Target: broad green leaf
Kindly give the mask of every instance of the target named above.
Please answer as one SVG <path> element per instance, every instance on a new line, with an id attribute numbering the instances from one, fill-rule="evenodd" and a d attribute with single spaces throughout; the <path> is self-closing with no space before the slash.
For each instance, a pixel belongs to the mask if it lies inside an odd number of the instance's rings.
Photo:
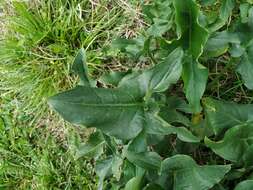
<path id="1" fill-rule="evenodd" d="M 218 183 L 223 179 L 225 174 L 229 171 L 231 167 L 228 165 L 209 165 L 199 166 L 190 156 L 182 155 L 175 155 L 175 156 L 165 159 L 162 163 L 161 172 L 164 173 L 171 174 L 173 177 L 173 190 L 208 190 Z"/>
<path id="2" fill-rule="evenodd" d="M 240 6 L 240 10 L 241 22 L 243 23 L 247 23 L 248 21 L 248 13 L 250 6 L 248 3 L 242 3 Z"/>
<path id="3" fill-rule="evenodd" d="M 128 149 L 129 150 L 137 153 L 142 152 L 148 151 L 147 150 L 147 146 L 148 148 L 147 141 L 147 137 L 146 132 L 144 129 L 137 137 L 133 139 L 131 143 L 129 144 Z"/>
<path id="4" fill-rule="evenodd" d="M 80 82 L 82 86 L 90 86 L 90 81 L 88 75 L 88 69 L 86 63 L 86 54 L 84 49 L 82 49 L 84 48 L 80 49 L 76 56 L 73 64 L 72 69 L 80 78 Z"/>
<path id="5" fill-rule="evenodd" d="M 240 44 L 240 40 L 238 35 L 236 33 L 232 33 L 227 31 L 221 31 L 223 32 L 218 32 L 211 35 L 206 44 L 204 50 L 204 55 L 205 55 L 209 57 L 217 57 L 225 53 L 226 53 L 229 48 L 229 45 L 232 43 L 236 44 Z"/>
<path id="6" fill-rule="evenodd" d="M 229 50 L 229 52 L 231 56 L 231 57 L 238 58 L 242 56 L 246 51 L 245 47 L 244 47 L 240 44 L 232 44 L 232 45 Z"/>
<path id="7" fill-rule="evenodd" d="M 98 161 L 96 162 L 95 171 L 99 178 L 98 186 L 98 190 L 103 190 L 103 182 L 105 178 L 111 174 L 112 160 L 112 158 L 106 158 L 108 159 Z"/>
<path id="8" fill-rule="evenodd" d="M 210 148 L 218 155 L 227 160 L 229 160 L 233 162 L 238 162 L 242 161 L 243 156 L 248 150 L 253 143 L 253 127 L 252 123 L 247 125 L 241 125 L 233 127 L 226 132 L 224 137 L 221 141 L 215 142 L 207 138 L 205 140 L 205 144 Z"/>
<path id="9" fill-rule="evenodd" d="M 175 9 L 176 17 L 175 21 L 177 26 L 177 30 L 178 36 L 180 43 L 184 49 L 184 50 L 188 50 L 194 59 L 198 59 L 201 54 L 202 54 L 203 50 L 203 48 L 208 38 L 208 32 L 206 29 L 199 25 L 198 19 L 199 15 L 199 11 L 200 11 L 198 6 L 194 0 L 173 0 L 173 2 Z"/>
<path id="10" fill-rule="evenodd" d="M 253 180 L 246 180 L 242 182 L 241 182 L 236 186 L 234 190 L 252 190 L 253 188 Z"/>
<path id="11" fill-rule="evenodd" d="M 218 135 L 228 129 L 237 125 L 245 124 L 253 121 L 253 105 L 250 104 L 246 105 L 238 104 L 234 103 L 215 100 L 210 98 L 206 98 L 203 102 L 205 109 L 205 113 L 208 127 L 212 129 L 215 134 Z"/>
<path id="12" fill-rule="evenodd" d="M 182 69 L 182 64 L 183 52 L 181 48 L 178 48 L 175 50 L 166 58 L 160 63 L 149 69 L 144 71 L 142 74 L 138 75 L 139 74 L 128 75 L 124 78 L 122 80 L 119 84 L 119 88 L 123 89 L 132 93 L 137 93 L 142 95 L 143 96 L 148 95 L 146 94 L 150 95 L 154 92 L 162 92 L 168 89 L 170 85 L 176 83 L 180 77 Z"/>
<path id="13" fill-rule="evenodd" d="M 174 44 L 181 45 L 183 49 L 187 51 L 188 55 L 184 63 L 183 72 L 184 88 L 186 95 L 187 99 L 192 107 L 194 113 L 197 113 L 201 111 L 200 100 L 204 92 L 207 79 L 208 75 L 208 72 L 206 68 L 198 63 L 198 59 L 202 53 L 204 47 L 209 35 L 208 31 L 203 27 L 199 23 L 198 19 L 200 10 L 198 6 L 194 0 L 175 0 L 173 1 L 176 13 L 175 20 L 177 27 L 178 40 L 173 42 Z"/>
<path id="14" fill-rule="evenodd" d="M 235 57 L 239 57 L 241 56 L 237 70 L 237 72 L 241 75 L 245 85 L 248 89 L 253 89 L 253 81 L 252 83 L 253 75 L 253 71 L 252 73 L 253 65 L 253 20 L 253 7 L 251 7 L 248 12 L 248 21 L 247 23 L 243 23 L 235 24 L 235 31 L 238 35 L 240 38 L 240 45 L 234 46 L 232 48 L 230 52 L 231 52 L 231 56 Z"/>
<path id="15" fill-rule="evenodd" d="M 227 21 L 230 16 L 232 15 L 232 10 L 234 9 L 235 5 L 235 0 L 223 0 L 222 3 L 221 9 L 220 12 L 220 18 L 225 21 Z"/>
<path id="16" fill-rule="evenodd" d="M 72 123 L 78 125 L 89 127 L 95 127 L 101 130 L 105 133 L 122 139 L 130 139 L 136 137 L 143 127 L 143 122 L 144 112 L 142 100 L 142 96 L 136 95 L 128 94 L 132 92 L 124 92 L 126 90 L 83 87 L 79 86 L 72 90 L 64 92 L 53 97 L 49 98 L 49 103 L 63 118 Z"/>
<path id="17" fill-rule="evenodd" d="M 125 190 L 142 190 L 141 185 L 142 187 L 142 184 L 143 176 L 138 176 L 133 178 L 129 181 L 128 181 L 125 187 Z"/>
<path id="18" fill-rule="evenodd" d="M 76 155 L 77 159 L 84 156 L 91 158 L 95 158 L 102 154 L 103 153 L 103 149 L 105 142 L 102 134 L 100 133 L 102 132 L 96 132 L 92 134 L 91 134 L 87 142 L 82 144 L 78 147 Z"/>
<path id="19" fill-rule="evenodd" d="M 241 61 L 237 69 L 237 72 L 241 74 L 243 81 L 244 79 L 244 83 L 247 88 L 252 90 L 253 88 L 253 44 L 249 47 L 248 47 L 246 51 L 242 57 Z"/>
<path id="20" fill-rule="evenodd" d="M 200 139 L 192 134 L 190 131 L 183 127 L 174 127 L 169 124 L 160 117 L 159 116 L 155 116 L 148 114 L 146 116 L 146 124 L 145 129 L 148 134 L 159 135 L 165 135 L 176 134 L 177 136 L 181 141 L 195 143 L 200 141 Z"/>
<path id="21" fill-rule="evenodd" d="M 201 112 L 202 108 L 200 104 L 200 100 L 204 93 L 206 87 L 206 83 L 208 78 L 208 69 L 203 66 L 196 61 L 192 60 L 191 58 L 187 58 L 184 64 L 183 72 L 182 76 L 184 83 L 184 89 L 186 96 L 187 99 L 194 113 L 196 113 Z"/>
<path id="22" fill-rule="evenodd" d="M 153 152 L 144 152 L 138 153 L 127 150 L 126 149 L 125 154 L 126 158 L 132 163 L 138 166 L 147 170 L 159 170 L 161 166 L 161 163 L 162 159 L 157 153 Z"/>
<path id="23" fill-rule="evenodd" d="M 72 90 L 61 93 L 49 99 L 49 104 L 68 121 L 74 124 L 81 125 L 88 127 L 96 127 L 106 134 L 114 136 L 121 139 L 131 139 L 137 136 L 143 127 L 144 109 L 145 104 L 143 98 L 146 94 L 146 99 L 148 100 L 153 92 L 161 92 L 167 89 L 169 86 L 177 81 L 181 75 L 182 65 L 181 61 L 183 56 L 183 52 L 179 47 L 169 55 L 165 60 L 165 61 L 143 72 L 142 74 L 134 73 L 122 79 L 118 89 L 108 89 L 100 88 L 82 87 L 80 86 Z"/>

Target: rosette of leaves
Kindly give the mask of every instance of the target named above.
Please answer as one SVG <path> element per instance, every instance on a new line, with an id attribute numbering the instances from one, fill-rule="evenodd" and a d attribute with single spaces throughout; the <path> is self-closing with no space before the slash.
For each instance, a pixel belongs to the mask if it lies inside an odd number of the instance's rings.
<path id="1" fill-rule="evenodd" d="M 75 60 L 73 68 L 79 75 L 81 80 L 80 84 L 74 89 L 61 93 L 49 99 L 49 104 L 61 115 L 68 121 L 77 125 L 88 127 L 95 127 L 96 130 L 85 144 L 80 144 L 77 153 L 77 158 L 83 156 L 96 159 L 96 164 L 95 169 L 100 179 L 98 185 L 98 189 L 108 188 L 111 189 L 130 189 L 134 190 L 143 189 L 170 189 L 172 188 L 180 190 L 185 188 L 202 190 L 209 189 L 219 182 L 230 169 L 230 165 L 215 165 L 201 166 L 196 163 L 190 156 L 166 152 L 162 158 L 159 147 L 157 153 L 155 147 L 161 146 L 166 138 L 175 139 L 175 134 L 179 141 L 194 144 L 199 143 L 200 139 L 193 134 L 187 124 L 191 121 L 185 122 L 185 125 L 173 126 L 166 121 L 166 107 L 170 106 L 169 113 L 173 113 L 179 117 L 187 119 L 187 117 L 177 111 L 189 112 L 189 106 L 176 98 L 173 105 L 170 98 L 168 99 L 164 93 L 172 84 L 176 83 L 180 76 L 183 69 L 183 49 L 177 48 L 162 61 L 155 66 L 141 72 L 123 73 L 117 77 L 118 81 L 116 87 L 112 88 L 99 88 L 94 85 L 95 84 L 88 76 L 87 67 L 85 64 L 85 53 L 81 49 Z M 107 178 L 111 179 L 109 183 L 103 183 Z M 166 155 L 175 155 L 166 159 Z M 115 76 L 115 72 L 114 75 L 108 75 L 107 78 Z M 171 118 L 167 121 L 174 122 Z M 186 176 L 193 176 L 187 179 Z"/>
<path id="2" fill-rule="evenodd" d="M 150 4 L 144 6 L 144 12 L 151 24 L 149 28 L 141 35 L 135 39 L 117 39 L 113 44 L 113 48 L 117 48 L 133 57 L 147 57 L 155 63 L 160 59 L 168 56 L 168 54 L 176 48 L 180 47 L 184 50 L 183 67 L 182 77 L 184 82 L 184 90 L 187 99 L 193 112 L 197 113 L 201 112 L 202 108 L 200 104 L 200 100 L 204 93 L 208 76 L 208 72 L 207 68 L 200 64 L 198 60 L 203 52 L 203 48 L 208 38 L 209 34 L 207 29 L 198 22 L 201 15 L 201 12 L 199 7 L 195 0 L 166 0 L 164 1 L 155 1 Z"/>

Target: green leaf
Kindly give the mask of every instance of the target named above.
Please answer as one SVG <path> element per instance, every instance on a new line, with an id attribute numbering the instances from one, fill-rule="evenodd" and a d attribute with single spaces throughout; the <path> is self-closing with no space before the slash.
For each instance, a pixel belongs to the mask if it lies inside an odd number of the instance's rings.
<path id="1" fill-rule="evenodd" d="M 235 0 L 223 0 L 220 12 L 220 17 L 222 20 L 227 21 L 228 19 L 232 14 L 232 10 L 234 9 L 235 5 Z"/>
<path id="2" fill-rule="evenodd" d="M 128 181 L 125 187 L 125 190 L 141 190 L 142 184 L 143 176 L 139 176 L 135 177 Z"/>
<path id="3" fill-rule="evenodd" d="M 245 124 L 249 122 L 253 121 L 253 105 L 249 104 L 248 105 L 236 104 L 236 103 L 220 101 L 209 98 L 205 98 L 203 102 L 205 109 L 205 113 L 208 127 L 212 129 L 215 134 L 217 135 L 223 132 L 228 129 L 237 125 Z"/>
<path id="4" fill-rule="evenodd" d="M 205 138 L 205 144 L 210 148 L 218 155 L 227 160 L 229 160 L 233 162 L 239 162 L 242 160 L 243 156 L 248 150 L 253 143 L 253 125 L 249 124 L 247 125 L 242 125 L 236 126 L 230 129 L 226 132 L 224 137 L 223 140 L 216 142 L 209 140 L 211 139 Z"/>
<path id="5" fill-rule="evenodd" d="M 180 77 L 182 69 L 182 64 L 183 52 L 181 48 L 177 48 L 166 58 L 162 62 L 147 70 L 146 70 L 141 74 L 140 75 L 136 74 L 128 75 L 124 78 L 122 80 L 119 84 L 119 88 L 123 89 L 130 92 L 135 93 L 141 94 L 143 96 L 152 94 L 154 92 L 162 92 L 168 89 L 170 85 L 176 83 Z"/>
<path id="6" fill-rule="evenodd" d="M 248 15 L 247 23 L 236 23 L 234 29 L 240 38 L 240 42 L 241 41 L 240 45 L 234 46 L 232 48 L 230 52 L 231 52 L 231 56 L 236 57 L 241 57 L 239 64 L 236 71 L 240 74 L 243 80 L 246 87 L 251 90 L 253 89 L 253 82 L 252 84 L 253 74 L 252 70 L 253 68 L 253 20 L 253 7 L 251 7 L 246 15 Z"/>
<path id="7" fill-rule="evenodd" d="M 126 158 L 132 163 L 142 168 L 149 170 L 159 170 L 161 166 L 161 163 L 162 159 L 157 153 L 153 152 L 145 152 L 137 153 L 132 151 L 126 150 L 125 153 Z"/>
<path id="8" fill-rule="evenodd" d="M 194 113 L 196 113 L 201 112 L 202 108 L 200 104 L 200 100 L 204 93 L 206 87 L 206 83 L 208 78 L 208 69 L 203 66 L 190 58 L 189 58 L 185 61 L 184 65 L 182 77 L 183 77 L 184 85 L 184 89 L 186 96 L 187 99 Z"/>
<path id="9" fill-rule="evenodd" d="M 245 153 L 246 154 L 243 154 L 242 158 L 245 168 L 247 168 L 253 166 L 253 158 L 252 160 L 253 154 L 253 145 L 250 145 L 247 149 Z"/>
<path id="10" fill-rule="evenodd" d="M 252 190 L 253 188 L 253 180 L 246 180 L 241 182 L 235 187 L 235 189 L 233 190 Z"/>
<path id="11" fill-rule="evenodd" d="M 90 81 L 88 75 L 88 69 L 86 63 L 86 56 L 85 51 L 82 47 L 82 49 L 80 49 L 76 56 L 73 64 L 72 69 L 80 78 L 81 81 L 80 82 L 81 84 L 79 85 L 86 86 L 90 86 Z"/>
<path id="12" fill-rule="evenodd" d="M 101 130 L 105 133 L 112 136 L 123 139 L 130 139 L 135 137 L 139 134 L 143 127 L 143 122 L 144 112 L 142 100 L 142 96 L 129 94 L 129 92 L 125 92 L 125 90 L 96 88 L 84 87 L 79 86 L 72 90 L 64 92 L 53 97 L 49 98 L 49 103 L 63 118 L 72 123 L 78 125 L 82 125 L 88 127 L 95 127 Z"/>
<path id="13" fill-rule="evenodd" d="M 125 181 L 129 181 L 130 179 L 135 177 L 136 175 L 136 167 L 133 165 L 135 164 L 133 164 L 126 159 L 125 158 L 123 165 L 123 180 Z"/>
<path id="14" fill-rule="evenodd" d="M 143 72 L 142 74 L 134 73 L 123 78 L 119 85 L 120 89 L 108 89 L 98 88 L 82 87 L 80 86 L 74 89 L 57 95 L 49 99 L 49 104 L 68 121 L 75 124 L 90 127 L 95 127 L 101 130 L 105 133 L 122 139 L 130 139 L 136 137 L 143 127 L 144 105 L 143 97 L 147 94 L 149 95 L 153 92 L 160 92 L 166 90 L 169 86 L 177 81 L 181 75 L 183 51 L 179 48 L 178 48 L 169 55 L 165 60 L 165 61 Z"/>
<path id="15" fill-rule="evenodd" d="M 146 137 L 147 139 L 146 135 L 146 131 L 144 129 L 137 137 L 133 139 L 131 143 L 129 144 L 128 149 L 130 151 L 137 152 L 135 153 L 143 152 L 147 151 L 147 146 L 148 148 Z"/>
<path id="16" fill-rule="evenodd" d="M 187 51 L 188 55 L 184 63 L 183 72 L 184 88 L 186 95 L 187 99 L 192 107 L 194 113 L 197 113 L 201 111 L 200 100 L 204 92 L 207 79 L 208 75 L 208 72 L 206 68 L 198 63 L 198 59 L 202 53 L 204 47 L 209 35 L 208 31 L 203 27 L 199 23 L 198 19 L 200 10 L 198 6 L 194 0 L 175 0 L 173 1 L 175 9 L 176 15 L 175 21 L 177 26 L 178 41 L 171 42 L 175 45 L 182 45 L 183 49 Z"/>
<path id="17" fill-rule="evenodd" d="M 147 133 L 149 134 L 158 135 L 163 135 L 176 134 L 177 136 L 181 141 L 195 143 L 200 141 L 200 139 L 193 135 L 190 131 L 183 127 L 174 127 L 169 124 L 160 117 L 159 116 L 155 116 L 148 114 L 146 116 L 146 124 L 145 128 Z"/>
<path id="18" fill-rule="evenodd" d="M 193 0 L 173 0 L 175 11 L 176 16 L 175 21 L 177 26 L 177 30 L 178 36 L 180 43 L 184 49 L 189 51 L 189 53 L 194 59 L 198 59 L 201 54 L 202 54 L 203 50 L 203 48 L 207 40 L 209 35 L 207 30 L 201 26 L 200 25 L 198 21 L 199 13 L 199 8 L 195 1 Z"/>
<path id="19" fill-rule="evenodd" d="M 211 35 L 206 44 L 204 50 L 204 55 L 208 56 L 209 57 L 217 57 L 225 53 L 226 53 L 229 48 L 229 45 L 232 43 L 236 44 L 240 44 L 240 40 L 238 34 L 229 32 L 227 31 L 221 31 L 223 32 L 218 32 Z"/>
<path id="20" fill-rule="evenodd" d="M 91 158 L 95 158 L 101 155 L 103 152 L 104 143 L 105 143 L 103 136 L 101 133 L 102 132 L 96 132 L 92 134 L 91 134 L 87 142 L 80 145 L 78 148 L 76 155 L 77 159 L 84 156 Z"/>
<path id="21" fill-rule="evenodd" d="M 173 177 L 173 190 L 185 190 L 183 189 L 192 190 L 208 190 L 218 183 L 223 179 L 225 174 L 229 171 L 231 167 L 228 165 L 209 165 L 201 166 L 197 165 L 195 161 L 189 156 L 183 155 L 177 155 L 166 159 L 162 162 L 162 166 L 161 171 L 163 173 L 171 174 Z"/>
<path id="22" fill-rule="evenodd" d="M 164 62 L 158 64 L 152 68 L 145 71 L 141 74 L 136 73 L 130 74 L 123 78 L 119 85 L 119 89 L 109 89 L 85 87 L 79 86 L 72 90 L 61 93 L 49 99 L 49 104 L 68 121 L 74 124 L 89 127 L 95 127 L 107 134 L 122 139 L 131 139 L 137 136 L 143 128 L 144 108 L 145 104 L 143 98 L 147 94 L 146 100 L 150 98 L 153 92 L 160 92 L 166 90 L 169 86 L 177 81 L 181 75 L 183 51 L 179 48 L 178 48 L 167 57 Z"/>
<path id="23" fill-rule="evenodd" d="M 240 64 L 237 69 L 237 72 L 241 74 L 243 81 L 244 79 L 244 83 L 247 88 L 252 90 L 253 88 L 253 44 L 249 47 L 248 47 L 246 51 L 242 57 Z"/>
<path id="24" fill-rule="evenodd" d="M 101 160 L 96 162 L 95 171 L 98 176 L 99 176 L 98 189 L 99 190 L 103 190 L 103 182 L 105 178 L 111 174 L 112 160 L 111 156 L 110 158 L 104 159 L 106 160 Z"/>
<path id="25" fill-rule="evenodd" d="M 248 3 L 242 3 L 240 6 L 240 10 L 241 22 L 243 23 L 247 23 L 248 21 L 248 13 L 250 6 Z"/>
<path id="26" fill-rule="evenodd" d="M 166 101 L 166 106 L 160 108 L 159 116 L 169 123 L 181 123 L 188 127 L 189 125 L 190 127 L 191 123 L 189 119 L 179 111 L 185 112 L 187 113 L 191 112 L 190 106 L 183 100 L 177 97 L 168 97 Z"/>

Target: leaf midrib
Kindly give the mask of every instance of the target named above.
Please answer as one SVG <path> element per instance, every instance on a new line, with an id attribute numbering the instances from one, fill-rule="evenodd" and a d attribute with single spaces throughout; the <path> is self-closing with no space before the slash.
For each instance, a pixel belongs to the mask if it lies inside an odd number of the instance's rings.
<path id="1" fill-rule="evenodd" d="M 69 104 L 80 105 L 90 107 L 144 107 L 144 103 L 125 103 L 127 104 L 121 103 L 116 104 L 112 103 L 111 104 L 109 103 L 104 103 L 106 104 L 100 103 L 95 104 L 97 103 L 89 104 L 91 103 L 86 103 L 70 102 L 64 102 L 64 104 Z"/>

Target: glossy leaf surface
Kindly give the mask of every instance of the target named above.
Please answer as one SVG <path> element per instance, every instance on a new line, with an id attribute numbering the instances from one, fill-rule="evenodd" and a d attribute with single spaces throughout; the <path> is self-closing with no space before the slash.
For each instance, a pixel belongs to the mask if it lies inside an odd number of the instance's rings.
<path id="1" fill-rule="evenodd" d="M 213 153 L 214 152 L 223 158 L 234 162 L 238 162 L 242 161 L 243 156 L 247 153 L 250 147 L 253 143 L 253 127 L 252 123 L 247 125 L 241 125 L 233 127 L 226 132 L 224 138 L 220 141 L 216 142 L 212 141 L 207 138 L 205 140 L 205 144 L 212 149 Z"/>
<path id="2" fill-rule="evenodd" d="M 208 127 L 209 127 L 213 130 L 215 134 L 219 134 L 224 131 L 228 129 L 237 125 L 245 124 L 252 121 L 253 119 L 253 105 L 249 104 L 248 105 L 236 104 L 236 103 L 220 101 L 209 98 L 208 98 L 203 101 L 203 103 L 205 108 L 207 123 Z"/>
<path id="3" fill-rule="evenodd" d="M 234 190 L 252 190 L 253 188 L 253 180 L 246 180 L 242 182 L 237 185 Z"/>
<path id="4" fill-rule="evenodd" d="M 101 130 L 105 133 L 119 138 L 126 139 L 134 138 L 142 130 L 143 126 L 143 119 L 144 115 L 142 99 L 141 95 L 135 96 L 127 93 L 123 90 L 83 87 L 79 86 L 74 89 L 57 95 L 53 97 L 49 100 L 50 105 L 68 121 L 77 125 L 82 125 L 86 127 L 95 127 Z"/>
<path id="5" fill-rule="evenodd" d="M 180 78 L 182 70 L 182 66 L 183 52 L 181 48 L 178 48 L 175 50 L 166 58 L 160 63 L 156 65 L 152 68 L 145 71 L 141 74 L 139 75 L 137 74 L 129 75 L 122 79 L 122 80 L 119 84 L 119 88 L 123 89 L 127 91 L 131 91 L 133 93 L 138 93 L 144 96 L 148 93 L 149 94 L 156 92 L 162 92 L 166 90 L 172 84 L 176 83 L 179 78 Z"/>
<path id="6" fill-rule="evenodd" d="M 183 71 L 183 75 L 182 75 L 185 86 L 184 87 L 185 92 L 187 100 L 188 100 L 192 109 L 194 113 L 199 113 L 202 109 L 202 108 L 200 104 L 200 100 L 202 97 L 204 93 L 208 76 L 208 70 L 203 66 L 196 61 L 193 60 L 189 58 L 185 62 Z"/>
<path id="7" fill-rule="evenodd" d="M 214 186 L 216 184 L 223 179 L 224 175 L 230 170 L 230 166 L 228 165 L 211 165 L 199 166 L 191 157 L 184 155 L 178 155 L 165 159 L 162 163 L 162 167 L 161 172 L 164 173 L 171 173 L 173 176 L 173 189 L 176 190 L 186 190 L 184 189 L 191 190 L 207 190 Z"/>
<path id="8" fill-rule="evenodd" d="M 90 86 L 90 83 L 88 75 L 88 68 L 86 62 L 86 54 L 84 50 L 85 49 L 80 49 L 76 56 L 73 64 L 72 69 L 80 78 L 81 85 L 86 86 Z"/>
<path id="9" fill-rule="evenodd" d="M 198 19 L 199 13 L 199 8 L 195 1 L 193 0 L 174 0 L 173 3 L 174 3 L 176 18 L 175 22 L 177 25 L 177 31 L 179 40 L 185 50 L 188 50 L 194 59 L 196 59 L 202 54 L 203 48 L 208 38 L 208 32 L 206 29 L 199 25 Z"/>

